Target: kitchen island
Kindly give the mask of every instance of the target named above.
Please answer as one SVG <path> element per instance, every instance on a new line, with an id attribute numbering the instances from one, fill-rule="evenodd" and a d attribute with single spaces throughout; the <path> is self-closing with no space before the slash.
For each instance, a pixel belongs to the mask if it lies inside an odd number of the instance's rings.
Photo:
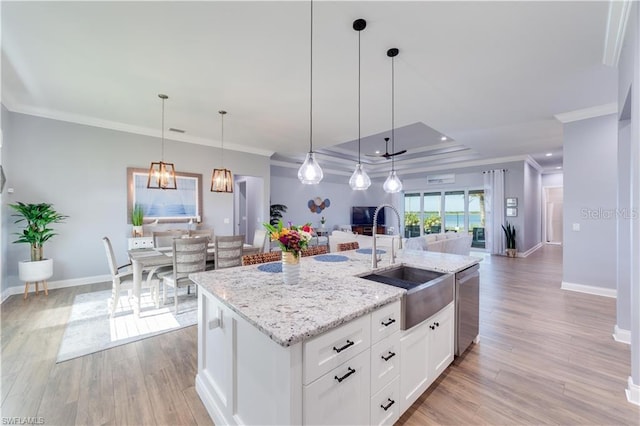
<path id="1" fill-rule="evenodd" d="M 350 251 L 327 257 L 301 258 L 301 283 L 295 286 L 283 286 L 281 274 L 263 271 L 256 265 L 193 274 L 192 278 L 199 286 L 198 353 L 198 371 L 196 389 L 216 424 L 366 424 L 393 423 L 453 359 L 453 303 L 439 314 L 438 340 L 430 345 L 441 349 L 438 353 L 444 359 L 422 366 L 429 375 L 409 389 L 402 389 L 401 364 L 405 358 L 405 371 L 417 361 L 424 363 L 417 354 L 421 352 L 408 348 L 402 356 L 402 338 L 409 345 L 426 348 L 422 334 L 406 334 L 400 330 L 400 300 L 406 290 L 358 278 L 371 272 L 371 255 Z M 388 254 L 384 255 L 377 270 L 389 269 L 400 264 L 449 273 L 457 272 L 479 262 L 479 258 L 426 252 L 401 251 L 394 265 L 390 265 Z"/>

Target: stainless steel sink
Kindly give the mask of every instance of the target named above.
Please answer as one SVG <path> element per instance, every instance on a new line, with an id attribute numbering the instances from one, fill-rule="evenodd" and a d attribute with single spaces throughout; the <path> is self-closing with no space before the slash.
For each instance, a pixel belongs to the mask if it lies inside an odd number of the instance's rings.
<path id="1" fill-rule="evenodd" d="M 401 265 L 401 266 L 390 269 L 369 274 L 361 277 L 365 279 L 402 288 L 407 290 L 402 299 L 402 314 L 401 329 L 406 330 L 418 324 L 433 315 L 453 301 L 454 295 L 454 275 L 450 274 L 432 271 Z"/>

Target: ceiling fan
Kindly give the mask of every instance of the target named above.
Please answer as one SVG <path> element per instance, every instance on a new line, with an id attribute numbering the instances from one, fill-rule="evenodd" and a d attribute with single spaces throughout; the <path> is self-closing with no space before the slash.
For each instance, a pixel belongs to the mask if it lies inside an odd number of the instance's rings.
<path id="1" fill-rule="evenodd" d="M 386 137 L 384 138 L 385 142 L 385 153 L 381 154 L 366 154 L 367 156 L 374 157 L 382 157 L 388 159 L 395 156 L 403 154 L 407 152 L 407 150 L 403 150 L 393 153 L 389 153 L 388 150 L 388 143 L 389 139 L 390 138 Z"/>

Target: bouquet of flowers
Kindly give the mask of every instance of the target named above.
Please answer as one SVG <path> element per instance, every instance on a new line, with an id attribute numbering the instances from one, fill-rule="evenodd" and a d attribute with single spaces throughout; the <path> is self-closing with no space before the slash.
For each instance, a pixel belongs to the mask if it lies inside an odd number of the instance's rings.
<path id="1" fill-rule="evenodd" d="M 289 221 L 289 227 L 284 227 L 282 221 L 279 221 L 276 226 L 266 223 L 262 224 L 269 233 L 271 241 L 277 241 L 282 250 L 282 251 L 294 253 L 295 258 L 299 256 L 301 251 L 307 248 L 308 244 L 312 237 L 313 230 L 309 223 L 301 226 L 292 225 Z"/>

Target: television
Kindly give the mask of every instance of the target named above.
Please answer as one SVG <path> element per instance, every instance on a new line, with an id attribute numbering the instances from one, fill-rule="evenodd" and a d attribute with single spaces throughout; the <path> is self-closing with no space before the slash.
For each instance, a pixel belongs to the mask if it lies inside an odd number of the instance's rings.
<path id="1" fill-rule="evenodd" d="M 351 225 L 373 225 L 374 214 L 377 207 L 357 206 L 353 206 L 352 208 Z M 378 212 L 377 223 L 381 225 L 385 225 L 385 213 L 384 208 Z"/>

